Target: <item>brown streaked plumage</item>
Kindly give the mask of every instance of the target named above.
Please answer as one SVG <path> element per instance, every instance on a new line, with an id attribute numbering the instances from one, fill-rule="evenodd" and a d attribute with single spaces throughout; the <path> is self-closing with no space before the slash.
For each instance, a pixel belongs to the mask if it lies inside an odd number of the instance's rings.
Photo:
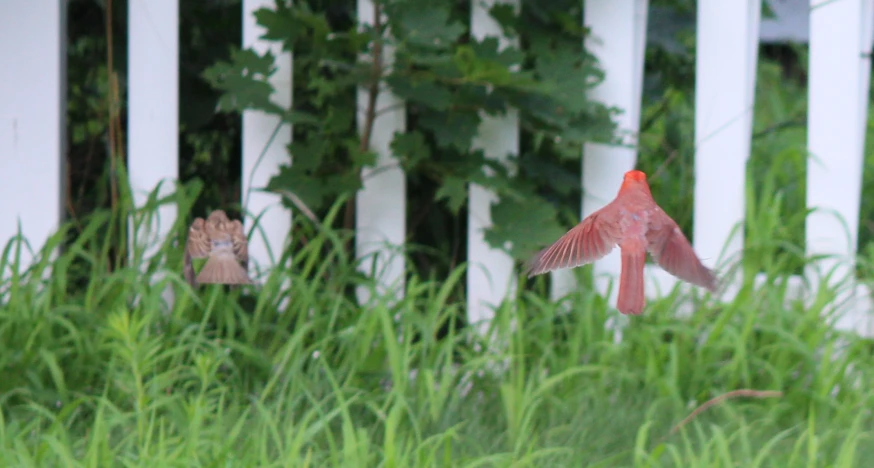
<path id="1" fill-rule="evenodd" d="M 196 218 L 191 225 L 186 245 L 185 262 L 185 277 L 194 288 L 199 284 L 251 284 L 252 280 L 248 277 L 248 252 L 247 239 L 243 230 L 242 223 L 238 220 L 230 221 L 223 210 L 214 210 L 205 221 L 201 218 Z M 195 278 L 191 258 L 207 258 L 207 261 Z"/>
<path id="2" fill-rule="evenodd" d="M 230 222 L 229 229 L 233 245 L 233 249 L 237 260 L 240 262 L 241 266 L 248 271 L 248 242 L 242 224 L 239 220 L 234 220 Z"/>
<path id="3" fill-rule="evenodd" d="M 702 264 L 679 227 L 653 200 L 644 172 L 634 170 L 626 173 L 621 188 L 613 201 L 589 216 L 550 246 L 542 250 L 530 260 L 527 267 L 529 277 L 558 269 L 571 268 L 593 262 L 607 255 L 617 244 L 621 250 L 621 267 L 617 309 L 624 314 L 640 315 L 645 305 L 644 288 L 644 267 L 647 250 L 662 268 L 679 279 L 706 288 L 712 292 L 716 292 L 716 278 L 713 272 Z"/>

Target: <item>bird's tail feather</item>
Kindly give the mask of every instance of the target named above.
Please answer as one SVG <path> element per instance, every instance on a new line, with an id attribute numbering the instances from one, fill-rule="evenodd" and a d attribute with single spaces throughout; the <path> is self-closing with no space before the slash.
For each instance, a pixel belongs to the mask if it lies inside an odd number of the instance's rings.
<path id="1" fill-rule="evenodd" d="M 617 303 L 617 309 L 623 314 L 637 315 L 641 314 L 645 305 L 644 286 L 644 269 L 646 256 L 646 252 L 644 248 L 637 249 L 631 248 L 621 248 L 621 268 L 619 288 Z"/>
<path id="2" fill-rule="evenodd" d="M 207 261 L 197 276 L 196 282 L 200 284 L 251 284 L 252 282 L 247 273 L 245 268 L 240 265 L 233 256 L 222 256 L 210 255 Z"/>

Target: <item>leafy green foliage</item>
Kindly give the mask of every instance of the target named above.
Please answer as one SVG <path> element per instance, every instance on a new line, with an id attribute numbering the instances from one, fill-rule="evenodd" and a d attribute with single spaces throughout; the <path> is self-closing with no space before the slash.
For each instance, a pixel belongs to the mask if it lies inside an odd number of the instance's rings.
<path id="1" fill-rule="evenodd" d="M 358 88 L 370 96 L 384 86 L 404 101 L 409 123 L 405 131 L 396 134 L 389 147 L 411 182 L 411 192 L 430 193 L 430 200 L 413 199 L 411 203 L 442 203 L 447 217 L 464 216 L 468 184 L 476 183 L 496 192 L 502 201 L 492 207 L 495 224 L 486 239 L 498 249 L 507 245 L 517 259 L 530 254 L 565 227 L 544 195 L 556 192 L 569 196 L 571 180 L 531 179 L 521 158 L 549 161 L 579 161 L 583 141 L 611 141 L 614 128 L 610 110 L 586 98 L 586 90 L 603 78 L 592 55 L 585 54 L 578 2 L 525 3 L 520 15 L 505 5 L 496 6 L 491 13 L 506 33 L 516 35 L 525 46 L 500 46 L 498 37 L 473 38 L 470 33 L 468 5 L 448 0 L 395 0 L 376 3 L 386 22 L 363 27 L 346 16 L 335 17 L 318 2 L 300 2 L 256 12 L 257 21 L 266 28 L 265 39 L 282 43 L 285 48 L 294 51 L 294 108 L 282 110 L 269 101 L 273 56 L 238 50 L 206 71 L 204 77 L 221 92 L 220 109 L 226 113 L 255 108 L 295 123 L 294 143 L 289 147 L 290 161 L 270 182 L 269 188 L 290 190 L 317 210 L 324 210 L 334 198 L 358 190 L 360 169 L 376 163 L 368 145 L 370 124 L 389 109 L 374 107 L 371 100 L 355 98 Z M 517 108 L 526 139 L 555 141 L 511 158 L 510 165 L 523 168 L 520 172 L 495 164 L 473 145 L 484 115 L 499 116 Z M 517 229 L 533 218 L 542 230 L 536 235 Z M 387 63 L 385 48 L 393 49 L 393 62 Z"/>

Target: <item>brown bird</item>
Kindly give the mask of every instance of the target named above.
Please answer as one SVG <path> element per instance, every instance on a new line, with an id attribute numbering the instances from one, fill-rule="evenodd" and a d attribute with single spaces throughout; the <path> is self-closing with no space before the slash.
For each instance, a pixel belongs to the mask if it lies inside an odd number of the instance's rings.
<path id="1" fill-rule="evenodd" d="M 676 223 L 654 201 L 644 173 L 636 169 L 626 173 L 616 198 L 611 202 L 585 219 L 550 246 L 537 253 L 528 263 L 528 277 L 559 269 L 570 268 L 593 262 L 607 255 L 617 244 L 621 250 L 621 268 L 617 308 L 623 314 L 640 315 L 645 305 L 644 286 L 644 269 L 647 250 L 662 268 L 679 279 L 706 288 L 712 292 L 716 292 L 716 279 L 713 272 L 702 264 L 688 241 Z"/>
<path id="2" fill-rule="evenodd" d="M 215 210 L 208 216 L 207 220 L 197 217 L 190 226 L 185 255 L 185 277 L 194 288 L 199 284 L 251 284 L 252 281 L 248 275 L 248 245 L 242 224 L 239 220 L 230 221 L 225 212 L 221 210 Z M 195 278 L 191 258 L 207 258 L 206 263 Z"/>

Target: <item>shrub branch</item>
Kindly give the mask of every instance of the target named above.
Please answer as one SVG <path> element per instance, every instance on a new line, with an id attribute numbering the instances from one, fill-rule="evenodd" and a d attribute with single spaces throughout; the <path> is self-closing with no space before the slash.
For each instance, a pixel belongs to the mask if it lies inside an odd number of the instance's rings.
<path id="1" fill-rule="evenodd" d="M 707 401 L 696 408 L 684 419 L 673 427 L 667 437 L 674 435 L 684 426 L 690 422 L 700 414 L 709 408 L 729 399 L 739 397 L 745 397 L 762 399 L 769 398 L 782 397 L 783 393 L 779 391 L 767 391 L 748 389 L 738 389 L 715 397 Z"/>

